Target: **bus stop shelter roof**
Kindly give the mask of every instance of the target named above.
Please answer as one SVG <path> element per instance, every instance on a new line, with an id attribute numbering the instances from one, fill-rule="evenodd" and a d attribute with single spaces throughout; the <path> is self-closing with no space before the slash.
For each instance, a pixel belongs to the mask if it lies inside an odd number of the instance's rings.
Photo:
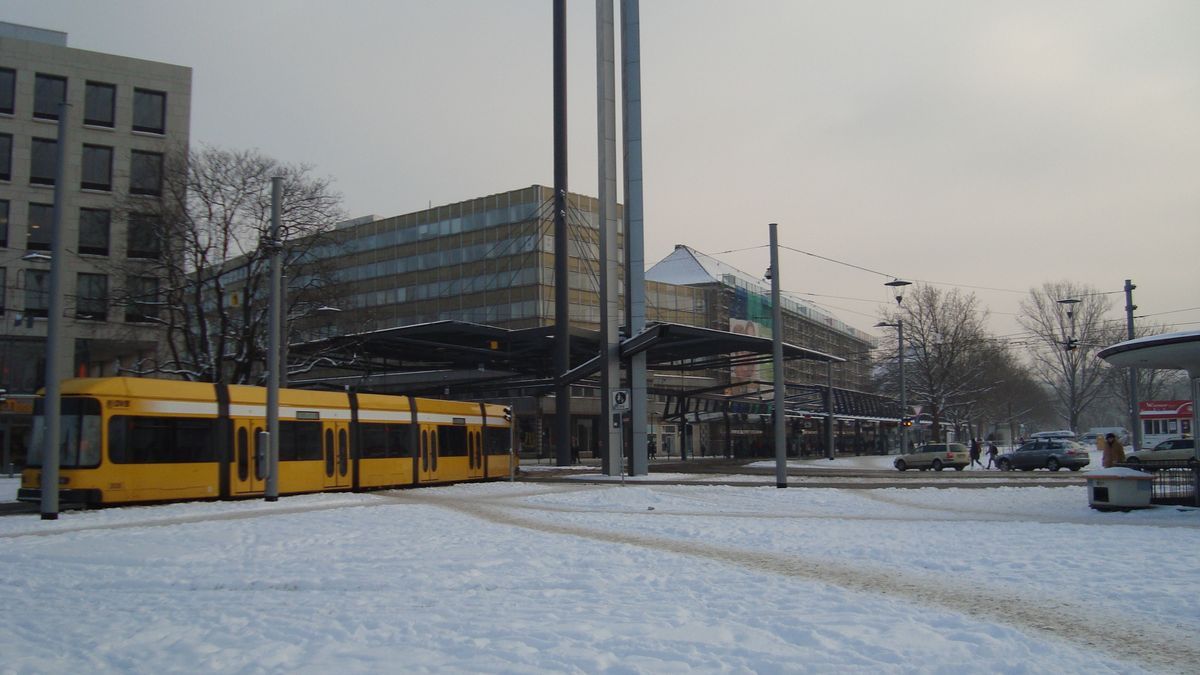
<path id="1" fill-rule="evenodd" d="M 1098 353 L 1099 358 L 1104 359 L 1114 366 L 1144 368 L 1187 370 L 1191 378 L 1200 378 L 1200 331 L 1185 331 L 1133 339 L 1105 348 Z"/>

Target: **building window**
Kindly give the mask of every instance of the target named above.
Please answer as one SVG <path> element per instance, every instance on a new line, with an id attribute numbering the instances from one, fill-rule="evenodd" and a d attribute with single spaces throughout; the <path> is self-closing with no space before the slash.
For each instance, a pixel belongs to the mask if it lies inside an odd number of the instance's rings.
<path id="1" fill-rule="evenodd" d="M 126 290 L 128 297 L 128 302 L 125 313 L 125 322 L 146 322 L 157 318 L 159 314 L 158 279 L 151 276 L 128 276 L 126 282 Z"/>
<path id="2" fill-rule="evenodd" d="M 55 139 L 35 138 L 32 141 L 31 158 L 30 183 L 38 185 L 55 185 L 57 154 L 57 143 Z"/>
<path id="3" fill-rule="evenodd" d="M 108 280 L 106 275 L 101 274 L 79 273 L 77 279 L 76 308 L 76 318 L 103 321 L 107 319 L 108 294 Z"/>
<path id="4" fill-rule="evenodd" d="M 111 147 L 85 144 L 83 147 L 81 188 L 86 189 L 110 191 L 112 187 L 112 163 L 113 151 Z"/>
<path id="5" fill-rule="evenodd" d="M 158 153 L 139 151 L 133 150 L 131 154 L 130 183 L 130 192 L 133 194 L 157 196 L 161 194 L 163 155 Z"/>
<path id="6" fill-rule="evenodd" d="M 79 219 L 79 236 L 78 248 L 80 254 L 109 255 L 109 242 L 111 215 L 109 210 L 81 208 Z"/>
<path id="7" fill-rule="evenodd" d="M 86 83 L 85 98 L 84 123 L 88 125 L 107 127 L 114 127 L 116 89 L 115 85 L 90 81 Z"/>
<path id="8" fill-rule="evenodd" d="M 130 214 L 127 231 L 127 258 L 143 258 L 154 259 L 158 257 L 160 249 L 159 244 L 157 220 L 152 214 Z"/>
<path id="9" fill-rule="evenodd" d="M 6 268 L 0 267 L 0 315 L 3 315 L 5 309 L 7 293 L 6 278 Z"/>
<path id="10" fill-rule="evenodd" d="M 137 131 L 161 134 L 165 133 L 165 108 L 166 94 L 162 92 L 140 89 L 134 89 L 133 131 Z"/>
<path id="11" fill-rule="evenodd" d="M 25 279 L 25 312 L 28 316 L 37 317 L 46 317 L 48 313 L 48 291 L 49 273 L 45 270 L 26 269 L 24 273 Z"/>
<path id="12" fill-rule="evenodd" d="M 31 250 L 49 250 L 51 246 L 51 232 L 53 220 L 53 205 L 46 204 L 30 203 L 28 210 L 28 233 L 26 249 Z"/>
<path id="13" fill-rule="evenodd" d="M 0 200 L 0 247 L 8 247 L 8 242 L 9 207 L 9 200 Z"/>
<path id="14" fill-rule="evenodd" d="M 33 114 L 34 118 L 58 120 L 59 105 L 66 99 L 67 80 L 63 77 L 49 75 L 37 74 L 35 79 L 34 109 Z"/>
<path id="15" fill-rule="evenodd" d="M 11 134 L 0 134 L 0 180 L 11 181 L 12 149 L 12 140 L 13 138 Z"/>
<path id="16" fill-rule="evenodd" d="M 14 114 L 14 109 L 16 74 L 15 70 L 7 68 L 0 68 L 0 113 L 7 114 Z"/>

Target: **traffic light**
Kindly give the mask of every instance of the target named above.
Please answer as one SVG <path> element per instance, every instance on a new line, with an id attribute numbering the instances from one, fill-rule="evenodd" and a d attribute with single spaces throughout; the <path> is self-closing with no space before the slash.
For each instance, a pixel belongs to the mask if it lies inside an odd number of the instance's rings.
<path id="1" fill-rule="evenodd" d="M 909 427 L 913 426 L 913 421 L 911 417 L 904 417 L 901 421 L 901 425 L 905 427 Z"/>
<path id="2" fill-rule="evenodd" d="M 1071 337 L 1064 343 L 1065 351 L 1072 351 L 1076 349 L 1078 345 L 1078 341 L 1075 337 Z"/>

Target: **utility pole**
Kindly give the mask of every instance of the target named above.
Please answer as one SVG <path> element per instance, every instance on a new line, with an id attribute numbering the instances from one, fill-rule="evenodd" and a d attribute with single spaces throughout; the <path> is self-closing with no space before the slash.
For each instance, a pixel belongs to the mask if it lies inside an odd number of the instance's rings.
<path id="1" fill-rule="evenodd" d="M 56 144 L 56 170 L 51 231 L 51 251 L 45 377 L 44 417 L 46 426 L 42 451 L 41 495 L 40 511 L 42 520 L 56 520 L 59 513 L 59 481 L 61 454 L 61 375 L 59 369 L 61 354 L 61 328 L 63 312 L 63 278 L 65 274 L 65 249 L 62 223 L 65 215 L 66 167 L 68 141 L 68 117 L 72 106 L 64 101 L 58 105 L 58 132 Z"/>
<path id="2" fill-rule="evenodd" d="M 278 176 L 271 178 L 272 194 L 271 224 L 266 244 L 270 252 L 270 274 L 267 367 L 267 394 L 266 408 L 268 445 L 267 452 L 267 471 L 264 495 L 266 501 L 277 501 L 279 494 L 278 474 L 279 464 L 279 401 L 280 375 L 283 364 L 280 347 L 281 319 L 282 257 L 281 253 L 280 228 L 281 201 L 283 178 Z"/>
<path id="3" fill-rule="evenodd" d="M 621 413 L 614 410 L 612 392 L 620 386 L 619 338 L 620 306 L 618 291 L 616 155 L 615 62 L 614 13 L 613 0 L 596 0 L 597 38 L 597 102 L 598 180 L 600 264 L 601 402 L 604 418 L 608 422 L 603 465 L 605 475 L 614 476 L 623 474 L 623 454 L 624 441 L 621 423 Z"/>
<path id="4" fill-rule="evenodd" d="M 639 0 L 621 0 L 623 146 L 624 150 L 625 277 L 627 338 L 631 338 L 643 330 L 646 322 L 645 303 L 642 144 L 640 60 L 640 15 Z M 647 437 L 648 413 L 646 354 L 642 352 L 629 359 L 628 368 L 631 408 L 631 475 L 646 475 L 648 471 Z"/>
<path id="5" fill-rule="evenodd" d="M 782 316 L 777 232 L 777 224 L 772 222 L 769 226 L 770 258 L 769 278 L 771 282 L 772 325 L 773 384 L 774 388 L 773 403 L 773 414 L 777 488 L 787 488 L 786 444 L 785 431 L 786 385 L 783 361 L 783 333 L 784 329 Z"/>
<path id="6" fill-rule="evenodd" d="M 1128 370 L 1129 384 L 1129 419 L 1132 444 L 1137 449 L 1143 449 L 1142 431 L 1139 416 L 1138 385 L 1138 369 L 1131 366 Z M 1137 308 L 1132 299 L 1132 291 L 1137 287 L 1127 278 L 1124 285 L 1126 305 L 1127 339 L 1131 340 L 1135 338 L 1134 318 L 1133 313 Z"/>
<path id="7" fill-rule="evenodd" d="M 569 243 L 567 220 L 567 109 L 566 0 L 554 0 L 552 24 L 553 40 L 553 66 L 554 226 L 555 341 L 554 346 L 555 398 L 554 441 L 557 466 L 568 466 L 572 460 L 570 431 L 570 386 L 565 379 L 570 367 Z"/>

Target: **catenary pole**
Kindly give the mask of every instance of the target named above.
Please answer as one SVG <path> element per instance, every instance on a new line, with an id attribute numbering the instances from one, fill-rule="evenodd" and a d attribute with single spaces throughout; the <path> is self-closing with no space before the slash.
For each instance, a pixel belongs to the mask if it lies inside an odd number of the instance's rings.
<path id="1" fill-rule="evenodd" d="M 640 15 L 639 0 L 621 0 L 623 146 L 624 150 L 624 189 L 626 321 L 629 338 L 639 334 L 646 325 L 643 187 L 640 57 Z M 649 420 L 648 405 L 646 355 L 642 352 L 631 357 L 628 364 L 630 395 L 631 442 L 631 475 L 638 476 L 648 474 L 647 428 Z"/>
<path id="2" fill-rule="evenodd" d="M 618 288 L 616 177 L 615 51 L 613 0 L 596 0 L 597 39 L 597 120 L 599 203 L 600 271 L 601 377 L 602 408 L 607 429 L 603 466 L 604 475 L 617 476 L 623 471 L 623 438 L 620 415 L 614 411 L 612 391 L 620 384 L 619 336 L 620 306 Z"/>
<path id="3" fill-rule="evenodd" d="M 268 439 L 265 501 L 277 501 L 279 494 L 278 472 L 279 465 L 279 388 L 281 367 L 280 336 L 280 307 L 282 279 L 281 265 L 280 216 L 283 178 L 276 176 L 271 179 L 272 191 L 271 223 L 266 244 L 270 252 L 270 274 L 267 366 L 267 423 Z"/>
<path id="4" fill-rule="evenodd" d="M 1143 449 L 1143 442 L 1142 431 L 1139 416 L 1138 383 L 1138 369 L 1131 366 L 1128 370 L 1128 385 L 1129 407 L 1128 413 L 1132 443 L 1136 449 Z M 1132 291 L 1137 287 L 1127 278 L 1124 285 L 1127 332 L 1127 339 L 1135 339 L 1135 329 L 1133 312 L 1138 308 L 1133 304 Z"/>
<path id="5" fill-rule="evenodd" d="M 554 345 L 555 397 L 554 438 L 556 465 L 567 466 L 572 462 L 570 419 L 570 386 L 565 379 L 570 367 L 569 248 L 567 220 L 567 105 L 566 0 L 553 0 L 553 74 L 554 216 L 554 239 L 555 339 Z"/>
<path id="6" fill-rule="evenodd" d="M 783 361 L 783 335 L 784 329 L 781 302 L 779 258 L 778 251 L 777 224 L 772 222 L 769 226 L 771 298 L 772 304 L 772 333 L 773 377 L 774 392 L 773 397 L 773 417 L 777 488 L 787 488 L 786 443 L 785 435 L 786 385 Z"/>
<path id="7" fill-rule="evenodd" d="M 61 456 L 61 381 L 60 362 L 62 350 L 63 283 L 65 272 L 65 250 L 63 234 L 63 220 L 65 215 L 66 163 L 68 144 L 68 119 L 72 106 L 64 101 L 58 105 L 58 123 L 56 147 L 56 167 L 51 230 L 51 248 L 45 377 L 44 417 L 46 426 L 42 451 L 41 498 L 40 511 L 42 520 L 56 520 L 59 513 L 59 480 Z"/>
<path id="8" fill-rule="evenodd" d="M 899 316 L 896 323 L 898 336 L 898 353 L 900 384 L 901 424 L 901 443 L 900 454 L 907 454 L 909 445 L 909 427 L 903 423 L 908 414 L 906 390 L 905 349 L 904 344 L 903 319 Z"/>

